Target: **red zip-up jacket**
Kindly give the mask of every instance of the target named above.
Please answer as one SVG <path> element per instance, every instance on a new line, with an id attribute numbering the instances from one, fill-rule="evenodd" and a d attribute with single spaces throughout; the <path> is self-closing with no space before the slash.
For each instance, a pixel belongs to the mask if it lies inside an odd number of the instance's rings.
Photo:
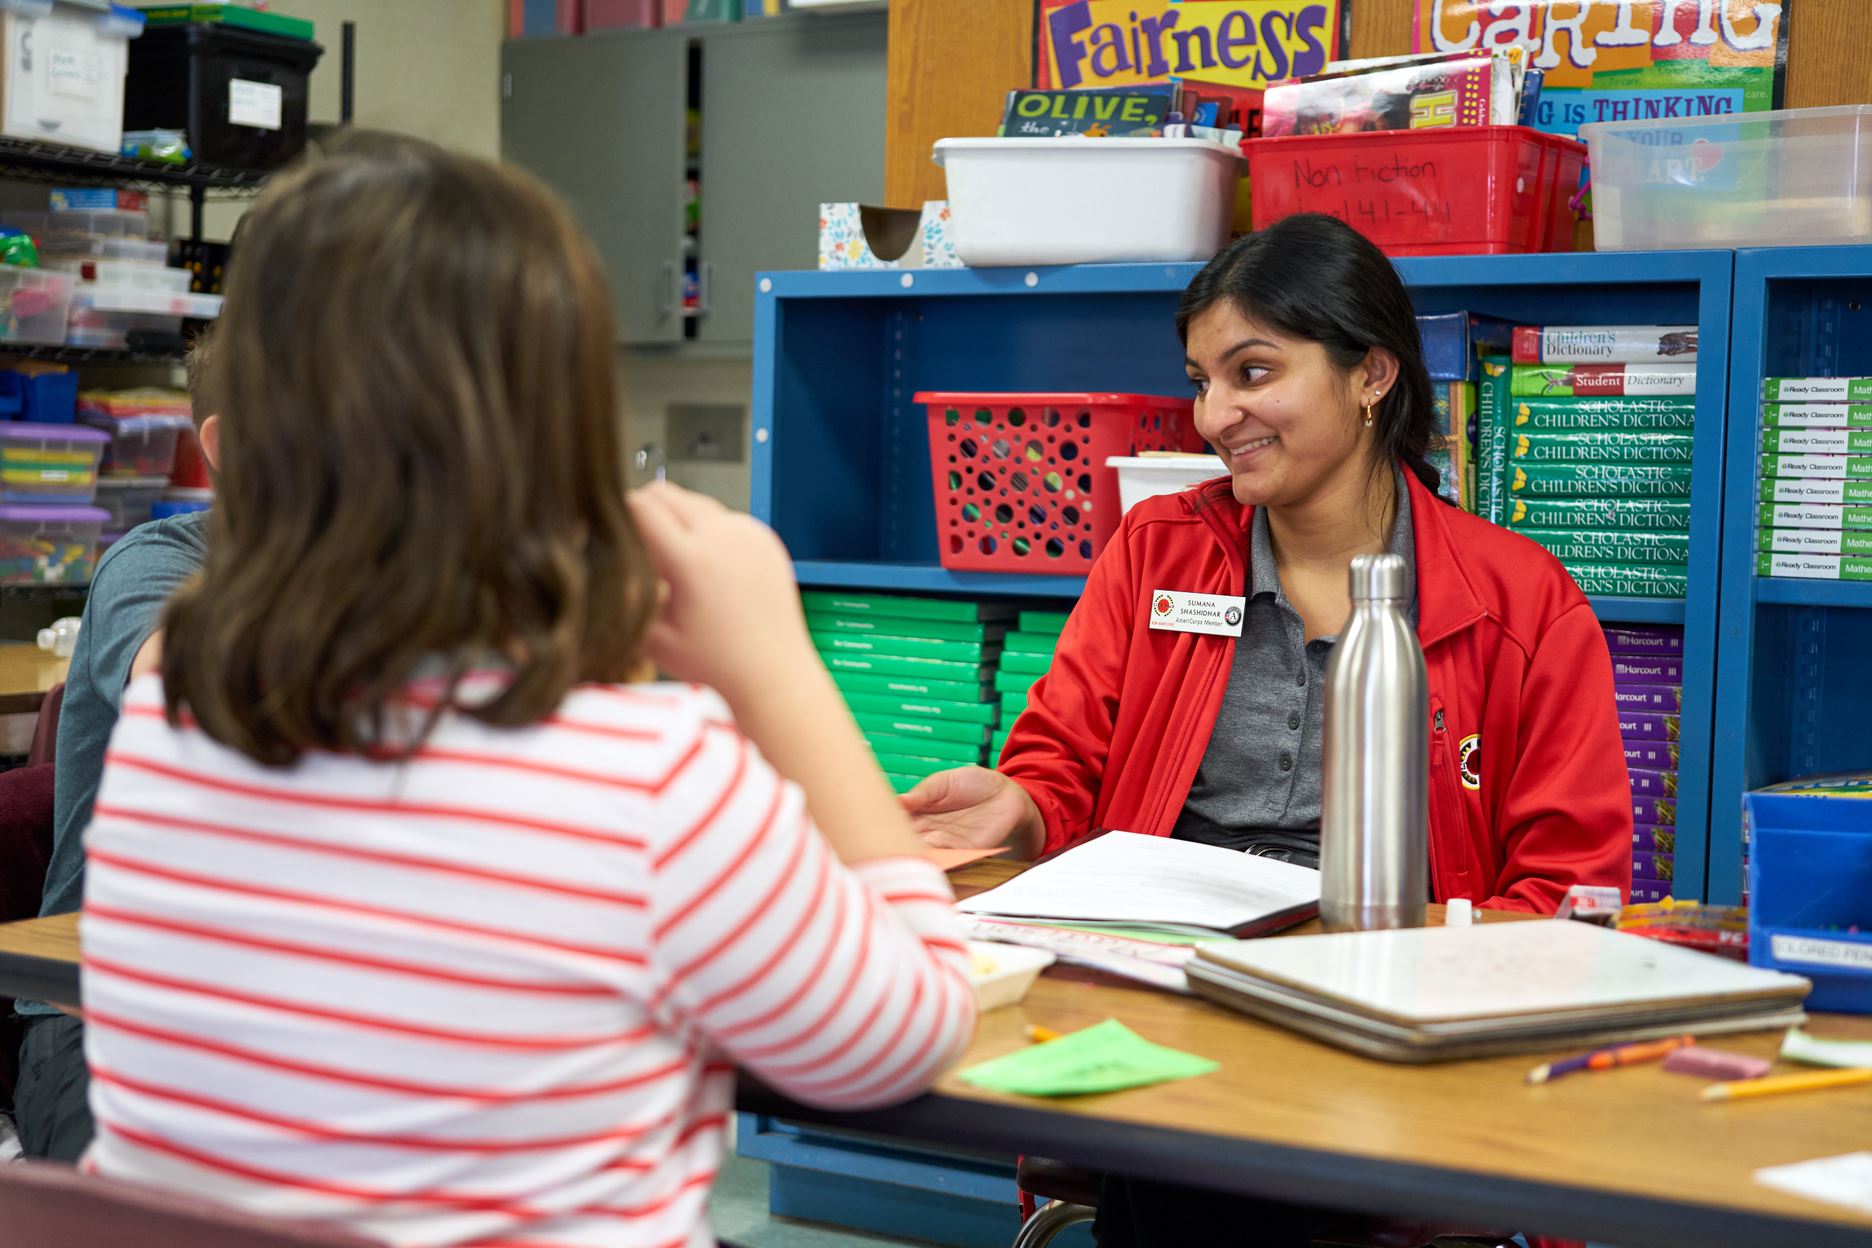
<path id="1" fill-rule="evenodd" d="M 1615 710 L 1611 663 L 1600 625 L 1586 599 L 1556 559 L 1530 540 L 1450 507 L 1407 471 L 1414 533 L 1420 639 L 1427 666 L 1430 716 L 1429 871 L 1434 899 L 1468 898 L 1482 907 L 1552 913 L 1572 884 L 1613 885 L 1629 896 L 1633 821 L 1629 780 Z M 1239 596 L 1245 591 L 1252 510 L 1235 502 L 1226 479 L 1135 505 L 1098 561 L 1061 637 L 1051 670 L 1036 683 L 1004 749 L 999 768 L 1029 792 L 1045 820 L 1047 853 L 1106 829 L 1170 835 L 1204 754 L 1229 680 L 1235 638 L 1148 628 L 1149 600 L 1156 590 Z"/>

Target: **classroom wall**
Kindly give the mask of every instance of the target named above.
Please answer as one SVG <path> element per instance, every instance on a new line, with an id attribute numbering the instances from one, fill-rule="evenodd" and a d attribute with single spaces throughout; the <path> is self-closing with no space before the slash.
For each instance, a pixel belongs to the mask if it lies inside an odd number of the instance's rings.
<path id="1" fill-rule="evenodd" d="M 353 124 L 414 135 L 456 150 L 493 158 L 499 156 L 499 71 L 501 43 L 506 36 L 506 0 L 274 0 L 274 10 L 313 21 L 325 53 L 311 79 L 311 120 L 335 123 L 340 113 L 340 23 L 357 23 Z M 626 423 L 627 454 L 650 442 L 669 449 L 668 478 L 744 509 L 748 500 L 745 415 L 751 388 L 750 360 L 619 353 L 619 396 Z M 742 459 L 737 462 L 695 462 L 681 458 L 682 447 L 670 446 L 667 418 L 670 407 L 688 404 L 734 405 L 742 410 Z M 211 205 L 205 226 L 210 237 L 227 238 L 240 212 L 239 205 Z M 187 231 L 186 202 L 172 215 L 170 230 Z"/>
<path id="2" fill-rule="evenodd" d="M 452 148 L 494 158 L 499 150 L 499 58 L 507 20 L 506 0 L 272 0 L 275 11 L 313 21 L 326 54 L 313 78 L 310 114 L 316 120 L 336 120 L 339 115 L 339 62 L 341 22 L 356 23 L 355 124 L 413 134 Z"/>

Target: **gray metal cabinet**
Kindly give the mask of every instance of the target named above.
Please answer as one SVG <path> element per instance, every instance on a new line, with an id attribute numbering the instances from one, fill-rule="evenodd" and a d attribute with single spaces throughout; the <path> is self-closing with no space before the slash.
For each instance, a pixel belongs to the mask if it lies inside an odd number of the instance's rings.
<path id="1" fill-rule="evenodd" d="M 833 201 L 881 202 L 885 150 L 886 14 L 873 12 L 848 16 L 808 16 L 751 22 L 702 36 L 702 311 L 697 332 L 701 342 L 751 343 L 755 274 L 762 270 L 814 268 L 817 261 L 817 205 Z"/>
<path id="2" fill-rule="evenodd" d="M 882 194 L 885 136 L 887 15 L 874 11 L 843 15 L 798 15 L 744 23 L 507 42 L 503 51 L 503 157 L 535 172 L 564 196 L 601 251 L 612 287 L 620 344 L 665 347 L 687 341 L 732 350 L 751 345 L 755 273 L 762 270 L 812 268 L 816 262 L 816 211 L 821 201 L 878 201 Z M 700 304 L 686 335 L 682 307 L 687 112 L 693 73 L 699 73 L 701 229 L 695 252 Z"/>
<path id="3" fill-rule="evenodd" d="M 503 48 L 501 141 L 503 157 L 537 174 L 564 198 L 597 245 L 611 285 L 618 340 L 629 345 L 675 344 L 684 340 L 681 292 L 689 39 L 678 29 L 506 42 Z"/>

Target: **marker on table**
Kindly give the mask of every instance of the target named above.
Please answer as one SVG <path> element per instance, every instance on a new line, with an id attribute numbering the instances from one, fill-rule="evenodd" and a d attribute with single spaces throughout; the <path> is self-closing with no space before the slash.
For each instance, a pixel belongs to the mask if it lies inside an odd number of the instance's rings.
<path id="1" fill-rule="evenodd" d="M 1705 1088 L 1701 1094 L 1702 1099 L 1709 1101 L 1753 1098 L 1795 1092 L 1826 1089 L 1872 1083 L 1872 1069 L 1861 1068 L 1814 1072 L 1729 1083 L 1718 1083 Z"/>
<path id="2" fill-rule="evenodd" d="M 1656 1041 L 1632 1044 L 1594 1051 L 1583 1055 L 1535 1067 L 1527 1076 L 1528 1084 L 1541 1084 L 1564 1075 L 1584 1070 L 1601 1070 L 1661 1059 L 1673 1051 L 1695 1043 L 1694 1038 L 1688 1035 Z"/>

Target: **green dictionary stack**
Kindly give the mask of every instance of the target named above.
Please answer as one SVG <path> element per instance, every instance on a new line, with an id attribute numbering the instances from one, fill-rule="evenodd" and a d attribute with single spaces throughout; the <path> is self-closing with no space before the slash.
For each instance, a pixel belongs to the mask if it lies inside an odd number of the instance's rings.
<path id="1" fill-rule="evenodd" d="M 1763 386 L 1756 563 L 1759 576 L 1841 580 L 1872 580 L 1872 378 L 1768 378 Z"/>
<path id="2" fill-rule="evenodd" d="M 952 767 L 983 763 L 988 744 L 1001 719 L 993 682 L 1016 611 L 1002 604 L 810 589 L 801 598 L 812 639 L 885 774 L 898 792 L 906 791 L 929 774 Z"/>
<path id="3" fill-rule="evenodd" d="M 1050 667 L 1060 634 L 1067 620 L 1066 613 L 1023 611 L 1018 616 L 1016 630 L 1007 634 L 999 663 L 993 677 L 993 687 L 1000 714 L 1000 727 L 991 739 L 988 757 L 990 766 L 996 765 L 1014 721 L 1026 707 L 1029 689 Z"/>
<path id="4" fill-rule="evenodd" d="M 1585 593 L 1604 596 L 1683 597 L 1687 586 L 1693 446 L 1696 334 L 1694 326 L 1517 327 L 1511 358 L 1484 360 L 1480 405 L 1482 429 L 1478 468 L 1481 514 L 1530 538 L 1558 557 Z M 1642 380 L 1654 373 L 1670 383 L 1654 385 Z"/>

